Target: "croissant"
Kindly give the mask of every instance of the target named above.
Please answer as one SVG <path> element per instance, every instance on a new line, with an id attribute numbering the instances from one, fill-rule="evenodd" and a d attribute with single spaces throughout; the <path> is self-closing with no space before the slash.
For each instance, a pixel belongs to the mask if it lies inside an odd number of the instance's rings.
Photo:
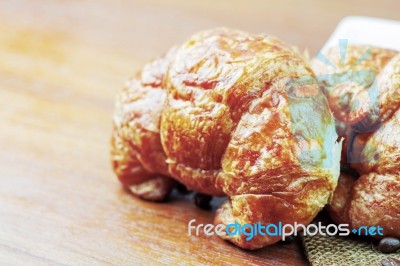
<path id="1" fill-rule="evenodd" d="M 325 96 L 320 89 L 312 71 L 298 52 L 275 37 L 264 35 L 253 35 L 239 31 L 221 28 L 198 33 L 179 47 L 171 49 L 166 55 L 148 64 L 131 80 L 117 97 L 111 145 L 113 168 L 120 181 L 138 197 L 148 200 L 163 200 L 178 182 L 192 190 L 215 196 L 228 196 L 227 200 L 217 211 L 214 223 L 227 225 L 231 223 L 293 224 L 297 222 L 307 226 L 329 200 L 336 186 L 340 168 L 341 143 L 337 142 L 334 119 L 329 109 Z M 279 236 L 256 236 L 248 242 L 243 235 L 226 236 L 224 238 L 245 249 L 255 249 L 272 244 L 280 240 Z"/>
<path id="2" fill-rule="evenodd" d="M 328 98 L 329 105 L 334 114 L 339 134 L 345 138 L 342 157 L 350 168 L 357 171 L 357 175 L 351 175 L 347 173 L 341 173 L 337 187 L 328 209 L 334 221 L 338 223 L 349 223 L 354 229 L 363 226 L 382 226 L 384 236 L 400 237 L 400 72 L 400 52 L 367 46 L 349 46 L 343 59 L 339 49 L 330 49 L 327 53 L 327 58 L 338 68 L 332 69 L 316 59 L 311 63 L 323 86 Z"/>

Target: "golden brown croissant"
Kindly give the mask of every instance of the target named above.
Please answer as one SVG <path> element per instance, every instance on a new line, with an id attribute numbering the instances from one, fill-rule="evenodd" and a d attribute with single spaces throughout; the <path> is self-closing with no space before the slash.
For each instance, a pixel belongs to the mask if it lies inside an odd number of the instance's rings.
<path id="1" fill-rule="evenodd" d="M 313 63 L 313 67 L 324 85 L 328 98 L 329 104 L 335 116 L 340 135 L 345 136 L 345 149 L 343 156 L 352 168 L 356 170 L 361 177 L 357 178 L 348 174 L 342 173 L 332 201 L 328 208 L 334 221 L 338 223 L 348 223 L 353 227 L 357 228 L 361 226 L 381 226 L 385 236 L 400 237 L 400 53 L 393 51 L 367 46 L 348 46 L 345 58 L 341 58 L 339 49 L 329 49 L 327 56 L 330 61 L 338 67 L 334 69 L 328 67 L 316 59 Z"/>
<path id="2" fill-rule="evenodd" d="M 217 210 L 215 224 L 241 223 L 260 223 L 308 224 L 328 201 L 337 183 L 341 145 L 337 140 L 333 116 L 312 72 L 300 55 L 277 38 L 264 35 L 253 35 L 229 29 L 216 29 L 196 34 L 180 47 L 171 50 L 167 55 L 148 64 L 128 84 L 117 99 L 112 140 L 112 158 L 114 169 L 122 183 L 130 188 L 135 195 L 150 200 L 162 200 L 172 188 L 176 179 L 192 190 L 215 196 L 227 195 L 229 199 Z M 244 236 L 225 236 L 224 238 L 243 248 L 252 249 L 259 248 L 279 241 L 280 237 L 258 236 L 247 242 Z"/>

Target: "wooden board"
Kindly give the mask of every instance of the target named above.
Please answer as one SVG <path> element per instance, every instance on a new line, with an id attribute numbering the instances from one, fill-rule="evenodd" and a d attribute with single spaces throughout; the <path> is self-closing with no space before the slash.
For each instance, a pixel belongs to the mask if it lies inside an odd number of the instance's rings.
<path id="1" fill-rule="evenodd" d="M 14 1 L 0 0 L 0 264 L 84 265 L 103 264 L 125 265 L 157 263 L 178 264 L 234 264 L 303 265 L 307 263 L 299 243 L 279 244 L 257 251 L 244 251 L 216 237 L 188 237 L 187 222 L 195 217 L 199 223 L 210 223 L 214 213 L 197 209 L 187 198 L 176 197 L 169 203 L 158 204 L 141 201 L 122 190 L 111 170 L 109 159 L 109 139 L 114 98 L 126 79 L 144 63 L 199 30 L 219 26 L 233 27 L 254 32 L 270 32 L 314 54 L 322 45 L 342 17 L 346 15 L 373 15 L 400 20 L 399 1 L 356 1 L 351 5 L 346 1 L 303 1 L 296 6 L 297 1 L 185 1 L 181 0 L 163 1 L 64 1 L 58 0 Z"/>

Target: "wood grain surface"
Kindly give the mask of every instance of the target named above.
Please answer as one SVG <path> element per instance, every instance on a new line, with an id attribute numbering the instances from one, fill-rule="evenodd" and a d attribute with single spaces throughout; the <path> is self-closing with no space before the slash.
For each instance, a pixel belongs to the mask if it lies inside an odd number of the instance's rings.
<path id="1" fill-rule="evenodd" d="M 114 97 L 127 79 L 146 62 L 199 30 L 220 26 L 232 27 L 253 32 L 269 32 L 315 55 L 342 17 L 349 15 L 369 15 L 400 20 L 399 1 L 331 1 L 217 1 L 205 0 L 196 2 L 179 0 L 165 1 L 146 0 L 140 1 L 75 1 L 51 0 L 21 1 L 0 0 L 0 265 L 95 265 L 182 264 L 305 265 L 307 262 L 299 243 L 279 244 L 257 251 L 244 251 L 216 237 L 191 237 L 187 235 L 187 222 L 195 217 L 198 223 L 211 223 L 214 213 L 196 208 L 189 199 L 175 196 L 167 203 L 157 204 L 138 200 L 122 189 L 111 170 L 109 159 L 109 140 Z"/>

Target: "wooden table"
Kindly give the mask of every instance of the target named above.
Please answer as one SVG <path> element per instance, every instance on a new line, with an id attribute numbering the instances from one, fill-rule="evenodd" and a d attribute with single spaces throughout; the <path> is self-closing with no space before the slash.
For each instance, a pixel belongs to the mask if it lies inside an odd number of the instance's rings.
<path id="1" fill-rule="evenodd" d="M 400 19 L 399 1 L 303 1 L 298 5 L 299 1 L 217 1 L 205 0 L 197 2 L 180 0 L 164 1 L 68 1 L 40 0 L 34 1 L 0 0 L 0 248 L 0 264 L 62 264 L 79 265 L 107 264 L 124 265 L 157 263 L 178 264 L 237 264 L 302 265 L 307 263 L 299 243 L 279 244 L 257 251 L 244 251 L 215 237 L 188 237 L 187 222 L 194 217 L 199 224 L 212 222 L 213 213 L 198 209 L 186 198 L 175 197 L 171 202 L 159 204 L 140 201 L 122 190 L 110 168 L 109 157 L 109 140 L 114 97 L 129 76 L 148 60 L 183 40 L 196 31 L 217 26 L 225 26 L 256 32 L 269 32 L 315 54 L 325 41 L 341 18 L 347 15 L 368 15 Z"/>

